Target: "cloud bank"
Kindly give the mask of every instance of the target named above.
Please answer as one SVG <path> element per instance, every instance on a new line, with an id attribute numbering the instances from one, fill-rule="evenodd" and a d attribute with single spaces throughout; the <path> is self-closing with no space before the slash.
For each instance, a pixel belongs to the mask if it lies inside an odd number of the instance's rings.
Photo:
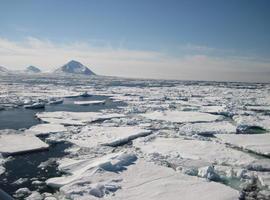
<path id="1" fill-rule="evenodd" d="M 252 58 L 232 56 L 230 57 L 221 57 L 208 55 L 205 51 L 209 51 L 209 47 L 187 46 L 188 52 L 195 48 L 193 53 L 184 53 L 180 56 L 173 56 L 162 52 L 141 50 L 134 50 L 121 48 L 103 47 L 94 46 L 86 42 L 75 42 L 67 44 L 63 44 L 55 43 L 49 40 L 45 40 L 32 37 L 29 37 L 22 41 L 13 41 L 0 37 L 0 65 L 12 70 L 22 69 L 30 65 L 34 65 L 39 67 L 44 71 L 50 71 L 62 65 L 72 59 L 80 61 L 98 74 L 103 75 L 118 76 L 136 78 L 178 79 L 181 80 L 209 80 L 236 81 L 269 82 L 270 68 L 270 62 Z M 210 49 L 212 52 L 216 49 Z"/>

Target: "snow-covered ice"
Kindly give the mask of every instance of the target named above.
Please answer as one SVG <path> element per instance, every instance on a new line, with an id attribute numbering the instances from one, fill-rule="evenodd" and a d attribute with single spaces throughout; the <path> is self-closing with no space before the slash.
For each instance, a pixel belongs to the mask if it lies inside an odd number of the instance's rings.
<path id="1" fill-rule="evenodd" d="M 11 155 L 15 154 L 28 152 L 38 150 L 44 150 L 48 148 L 50 146 L 49 145 L 40 140 L 38 137 L 32 135 L 20 134 L 8 134 L 6 135 L 0 135 L 0 153 L 4 154 L 5 155 Z"/>
<path id="2" fill-rule="evenodd" d="M 105 100 L 97 100 L 95 101 L 74 101 L 74 104 L 79 105 L 98 105 L 105 104 Z"/>
<path id="3" fill-rule="evenodd" d="M 251 134 L 253 135 L 240 134 L 234 135 L 236 134 L 225 134 L 215 135 L 224 142 L 237 147 L 254 152 L 258 154 L 269 156 L 270 156 L 270 133 L 265 133 L 267 134 Z"/>
<path id="4" fill-rule="evenodd" d="M 197 112 L 181 111 L 166 111 L 162 112 L 157 111 L 150 113 L 141 114 L 142 116 L 148 118 L 152 120 L 161 120 L 179 123 L 192 122 L 208 122 L 212 121 L 221 120 L 222 118 L 222 116 L 214 115 L 206 113 Z"/>
<path id="5" fill-rule="evenodd" d="M 46 124 L 40 124 L 33 126 L 28 130 L 32 132 L 36 135 L 44 135 L 52 133 L 65 132 L 67 131 L 67 128 L 60 124 L 53 124 L 50 123 Z"/>
<path id="6" fill-rule="evenodd" d="M 82 129 L 78 134 L 74 134 L 70 136 L 71 137 L 67 140 L 82 147 L 94 147 L 98 145 L 117 146 L 128 142 L 139 137 L 146 136 L 152 133 L 151 132 L 151 131 L 143 129 L 136 127 L 104 127 L 92 126 L 88 127 L 88 126 Z"/>
<path id="7" fill-rule="evenodd" d="M 245 166 L 256 159 L 247 154 L 240 151 L 229 148 L 222 144 L 216 142 L 195 140 L 196 139 L 174 138 L 162 138 L 158 137 L 154 139 L 146 142 L 142 140 L 135 141 L 134 146 L 140 148 L 144 153 L 149 154 L 153 154 L 157 153 L 165 156 L 168 155 L 177 156 L 184 159 L 200 160 L 214 164 L 224 165 L 241 166 Z"/>
<path id="8" fill-rule="evenodd" d="M 55 112 L 49 112 L 37 113 L 37 117 L 43 121 L 45 122 L 57 124 L 68 125 L 85 125 L 85 124 L 99 120 L 104 120 L 114 118 L 118 118 L 125 117 L 125 115 L 121 114 L 114 113 L 110 114 L 105 114 L 97 112 L 72 112 L 59 111 Z"/>

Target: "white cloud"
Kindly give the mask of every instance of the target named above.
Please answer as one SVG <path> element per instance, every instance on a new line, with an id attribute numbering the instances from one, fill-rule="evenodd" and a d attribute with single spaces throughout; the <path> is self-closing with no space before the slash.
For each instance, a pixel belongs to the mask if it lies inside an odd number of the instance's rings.
<path id="1" fill-rule="evenodd" d="M 67 44 L 56 44 L 48 40 L 43 40 L 33 37 L 29 37 L 22 41 L 18 42 L 0 38 L 0 65 L 4 66 L 10 69 L 22 69 L 29 65 L 35 65 L 46 71 L 48 71 L 60 66 L 72 59 L 78 60 L 89 67 L 98 74 L 129 77 L 150 78 L 179 79 L 206 80 L 223 80 L 246 81 L 269 81 L 270 67 L 270 63 L 255 59 L 249 59 L 241 57 L 216 57 L 203 54 L 204 51 L 215 51 L 215 49 L 206 47 L 194 46 L 188 46 L 188 50 L 194 49 L 200 51 L 200 54 L 186 54 L 179 57 L 174 56 L 170 56 L 164 53 L 156 51 L 133 50 L 120 48 L 104 47 L 96 47 L 84 42 L 75 42 Z"/>

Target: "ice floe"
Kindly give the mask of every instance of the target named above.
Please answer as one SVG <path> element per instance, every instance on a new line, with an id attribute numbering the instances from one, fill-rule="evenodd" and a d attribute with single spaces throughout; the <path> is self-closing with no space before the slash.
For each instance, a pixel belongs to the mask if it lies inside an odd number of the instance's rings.
<path id="1" fill-rule="evenodd" d="M 245 166 L 256 159 L 247 154 L 243 152 L 227 147 L 224 145 L 216 142 L 208 141 L 204 141 L 192 139 L 178 138 L 162 138 L 158 137 L 146 142 L 142 140 L 136 140 L 133 146 L 140 148 L 144 153 L 149 154 L 153 154 L 157 153 L 165 156 L 168 155 L 176 156 L 185 159 L 199 160 L 207 162 L 214 164 L 224 165 L 241 166 Z"/>
<path id="2" fill-rule="evenodd" d="M 98 145 L 111 146 L 117 146 L 126 143 L 139 137 L 147 136 L 148 135 L 152 133 L 150 132 L 152 131 L 143 129 L 136 127 L 105 127 L 91 126 L 89 127 L 84 127 L 78 134 L 74 134 L 69 137 L 68 141 L 69 141 L 79 146 L 84 147 L 94 147 Z"/>
<path id="3" fill-rule="evenodd" d="M 36 135 L 44 135 L 52 133 L 64 132 L 67 131 L 67 128 L 60 124 L 53 124 L 50 123 L 46 124 L 40 124 L 33 126 L 28 130 L 32 132 Z"/>
<path id="4" fill-rule="evenodd" d="M 79 105 L 100 105 L 105 104 L 105 100 L 98 100 L 96 101 L 74 101 L 74 104 Z"/>
<path id="5" fill-rule="evenodd" d="M 232 133 L 236 133 L 236 126 L 235 126 L 229 122 L 225 121 L 221 121 L 223 122 L 214 122 L 202 123 L 198 123 L 186 124 L 179 128 L 179 133 L 188 135 L 197 134 L 205 135 L 212 134 Z"/>
<path id="6" fill-rule="evenodd" d="M 239 134 L 225 134 L 215 135 L 224 142 L 237 147 L 254 152 L 258 154 L 269 156 L 270 156 L 270 133 L 265 133 L 267 134 L 257 134 L 253 135 Z"/>
<path id="7" fill-rule="evenodd" d="M 104 120 L 114 118 L 118 118 L 125 117 L 125 115 L 121 114 L 114 113 L 110 114 L 105 114 L 97 112 L 70 112 L 59 111 L 55 112 L 49 112 L 37 113 L 37 117 L 43 121 L 45 122 L 57 124 L 68 125 L 84 125 L 88 123 L 100 120 Z"/>
<path id="8" fill-rule="evenodd" d="M 197 112 L 181 111 L 165 111 L 163 112 L 157 111 L 150 113 L 141 114 L 141 116 L 148 118 L 152 120 L 161 120 L 179 123 L 192 122 L 206 122 L 220 120 L 222 119 L 222 116 L 214 115 L 206 113 Z"/>
<path id="9" fill-rule="evenodd" d="M 6 135 L 0 135 L 0 153 L 4 154 L 5 155 L 10 155 L 22 153 L 39 150 L 44 150 L 48 148 L 50 146 L 49 145 L 40 140 L 38 137 L 32 135 L 20 134 L 10 134 Z"/>

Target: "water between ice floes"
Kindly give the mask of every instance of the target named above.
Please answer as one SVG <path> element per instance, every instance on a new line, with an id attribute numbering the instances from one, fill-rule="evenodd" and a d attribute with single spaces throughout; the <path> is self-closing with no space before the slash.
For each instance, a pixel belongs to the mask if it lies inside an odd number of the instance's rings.
<path id="1" fill-rule="evenodd" d="M 122 106 L 126 105 L 122 102 L 114 102 L 111 100 L 106 96 L 102 96 L 92 95 L 94 96 L 86 97 L 79 97 L 65 98 L 63 103 L 61 104 L 50 105 L 46 105 L 44 109 L 26 109 L 22 107 L 6 110 L 0 111 L 0 129 L 12 129 L 29 128 L 34 125 L 38 124 L 41 122 L 34 116 L 38 112 L 42 112 L 46 111 L 48 112 L 57 111 L 61 111 L 84 112 L 96 112 L 105 109 L 110 109 L 117 108 L 118 106 Z M 86 106 L 78 105 L 74 104 L 74 101 L 90 101 L 94 100 L 106 100 L 106 103 L 103 105 L 90 105 Z"/>
<path id="2" fill-rule="evenodd" d="M 0 176 L 0 188 L 12 196 L 16 190 L 20 188 L 26 187 L 33 191 L 46 192 L 54 192 L 52 188 L 47 187 L 44 181 L 51 177 L 61 176 L 61 173 L 57 170 L 57 166 L 55 162 L 53 162 L 49 165 L 43 168 L 38 167 L 41 163 L 53 158 L 61 158 L 65 156 L 65 149 L 71 146 L 71 144 L 63 143 L 59 143 L 55 144 L 50 144 L 50 148 L 46 151 L 34 152 L 15 156 L 10 160 L 5 163 L 6 172 Z M 79 97 L 65 98 L 63 104 L 50 105 L 46 105 L 44 109 L 38 109 L 32 110 L 21 107 L 8 110 L 0 111 L 0 129 L 14 129 L 29 128 L 34 125 L 41 123 L 34 115 L 38 112 L 62 111 L 85 112 L 96 112 L 105 109 L 117 108 L 119 106 L 124 106 L 125 104 L 121 102 L 113 102 L 106 96 L 92 96 L 88 97 Z M 75 105 L 73 101 L 90 101 L 92 100 L 106 100 L 105 105 L 91 105 L 85 106 Z M 21 178 L 23 178 L 21 184 L 11 184 Z M 31 184 L 36 180 L 44 183 L 40 185 Z"/>

